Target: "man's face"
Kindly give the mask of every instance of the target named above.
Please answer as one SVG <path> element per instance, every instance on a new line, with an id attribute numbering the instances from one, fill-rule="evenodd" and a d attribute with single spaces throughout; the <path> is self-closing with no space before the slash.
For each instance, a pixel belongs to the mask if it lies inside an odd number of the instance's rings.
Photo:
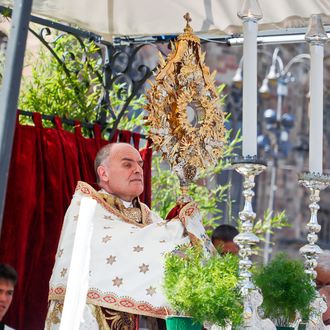
<path id="1" fill-rule="evenodd" d="M 113 146 L 109 156 L 99 168 L 98 172 L 101 180 L 104 182 L 103 188 L 108 192 L 126 201 L 131 201 L 142 193 L 144 188 L 143 177 L 143 162 L 138 151 L 129 144 L 119 144 Z"/>
<path id="2" fill-rule="evenodd" d="M 4 279 L 0 279 L 0 321 L 2 320 L 8 309 L 12 301 L 14 289 L 14 285 L 11 281 Z"/>

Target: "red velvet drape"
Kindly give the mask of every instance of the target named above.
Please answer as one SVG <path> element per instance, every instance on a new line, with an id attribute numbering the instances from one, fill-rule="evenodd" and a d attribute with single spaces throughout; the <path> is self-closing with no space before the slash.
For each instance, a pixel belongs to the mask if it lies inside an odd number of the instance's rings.
<path id="1" fill-rule="evenodd" d="M 93 166 L 94 157 L 99 148 L 110 142 L 102 140 L 99 125 L 94 125 L 94 138 L 88 139 L 82 136 L 79 121 L 75 127 L 75 133 L 63 130 L 60 118 L 55 118 L 55 128 L 42 128 L 41 115 L 36 113 L 33 117 L 35 126 L 24 126 L 17 123 L 10 169 L 0 246 L 0 261 L 11 265 L 18 271 L 18 283 L 15 289 L 13 302 L 5 318 L 6 323 L 18 330 L 39 330 L 43 329 L 47 308 L 48 284 L 53 266 L 64 214 L 69 204 L 78 179 L 85 181 L 96 187 Z M 144 160 L 145 190 L 141 200 L 150 205 L 151 197 L 151 148 L 142 150 L 141 155 Z M 139 149 L 140 134 L 126 131 L 119 131 L 112 141 L 131 142 Z"/>

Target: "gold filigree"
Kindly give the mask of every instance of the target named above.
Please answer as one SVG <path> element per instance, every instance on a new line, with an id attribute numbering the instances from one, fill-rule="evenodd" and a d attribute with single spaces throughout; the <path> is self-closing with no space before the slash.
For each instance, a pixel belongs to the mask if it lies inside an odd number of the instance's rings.
<path id="1" fill-rule="evenodd" d="M 211 75 L 204 62 L 205 55 L 201 51 L 199 38 L 194 34 L 189 24 L 191 20 L 189 14 L 185 14 L 187 24 L 184 32 L 172 46 L 172 51 L 165 61 L 160 55 L 160 64 L 156 73 L 155 83 L 151 83 L 151 87 L 147 94 L 147 100 L 148 122 L 150 126 L 150 134 L 156 149 L 161 151 L 164 158 L 168 160 L 175 171 L 187 181 L 191 181 L 195 177 L 198 170 L 205 168 L 216 163 L 222 154 L 225 130 L 224 125 L 224 113 L 221 108 L 220 101 L 214 83 L 215 73 Z"/>
<path id="2" fill-rule="evenodd" d="M 136 329 L 136 316 L 128 313 L 112 310 L 108 309 L 104 309 L 105 314 L 105 318 L 111 325 L 110 324 L 110 329 L 117 330 L 119 329 L 124 330 L 131 330 Z"/>
<path id="3" fill-rule="evenodd" d="M 55 300 L 50 303 L 52 304 L 48 311 L 45 324 L 45 329 L 49 330 L 50 329 L 51 329 L 53 324 L 54 325 L 60 324 L 62 309 L 63 311 L 63 303 L 64 302 Z"/>

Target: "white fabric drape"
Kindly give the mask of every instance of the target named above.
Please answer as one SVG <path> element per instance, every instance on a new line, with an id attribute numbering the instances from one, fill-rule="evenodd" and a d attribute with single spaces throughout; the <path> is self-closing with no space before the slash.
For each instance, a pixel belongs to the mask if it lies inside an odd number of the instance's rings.
<path id="1" fill-rule="evenodd" d="M 168 35 L 182 33 L 184 26 L 183 14 L 189 12 L 193 20 L 191 24 L 195 32 L 219 35 L 242 31 L 241 22 L 237 16 L 237 12 L 241 5 L 241 0 L 169 0 L 165 1 L 153 0 L 97 0 L 92 2 L 87 0 L 33 0 L 33 14 L 42 16 L 77 25 L 82 29 L 94 32 L 101 35 L 108 39 L 114 36 L 135 36 Z M 272 30 L 280 28 L 301 27 L 306 27 L 311 14 L 323 14 L 323 24 L 330 24 L 330 1 L 326 0 L 258 0 L 263 13 L 263 18 L 259 23 L 259 30 Z M 1 5 L 11 5 L 13 0 L 0 0 Z"/>

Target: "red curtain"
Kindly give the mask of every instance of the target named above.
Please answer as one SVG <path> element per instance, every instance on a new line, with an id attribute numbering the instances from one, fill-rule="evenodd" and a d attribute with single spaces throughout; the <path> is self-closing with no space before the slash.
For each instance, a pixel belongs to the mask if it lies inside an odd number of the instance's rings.
<path id="1" fill-rule="evenodd" d="M 47 308 L 48 284 L 52 270 L 63 219 L 66 210 L 71 200 L 77 181 L 82 180 L 96 187 L 93 166 L 94 157 L 99 148 L 109 142 L 102 139 L 99 125 L 94 126 L 94 138 L 86 138 L 82 136 L 80 123 L 76 122 L 74 133 L 64 131 L 60 118 L 55 118 L 55 128 L 43 128 L 41 115 L 36 113 L 33 117 L 35 126 L 29 126 L 17 124 L 10 168 L 6 201 L 0 245 L 0 260 L 13 266 L 18 271 L 18 282 L 15 290 L 13 302 L 4 320 L 9 325 L 19 330 L 43 330 Z M 141 198 L 145 203 L 150 205 L 151 197 L 151 150 L 149 142 L 147 148 L 140 152 L 144 161 L 145 191 Z M 119 131 L 111 142 L 132 142 L 137 149 L 139 148 L 140 134 L 126 131 Z"/>

